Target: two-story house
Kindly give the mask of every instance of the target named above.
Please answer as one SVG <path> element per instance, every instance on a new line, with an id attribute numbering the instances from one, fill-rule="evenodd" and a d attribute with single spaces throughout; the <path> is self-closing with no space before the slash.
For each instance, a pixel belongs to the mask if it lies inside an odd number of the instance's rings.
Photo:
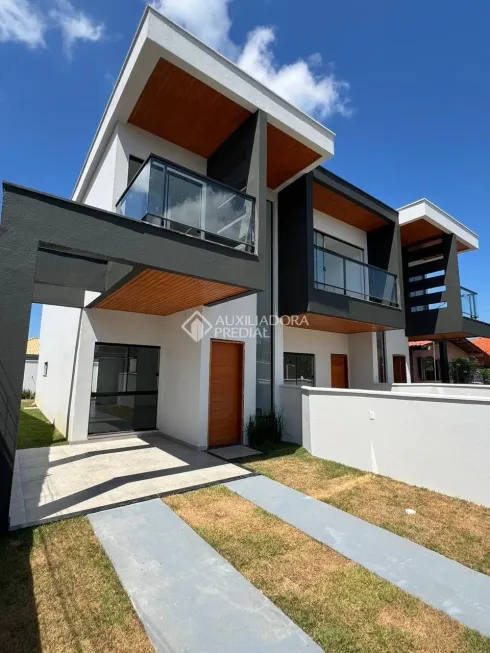
<path id="1" fill-rule="evenodd" d="M 99 125 L 70 201 L 4 182 L 0 248 L 0 531 L 6 529 L 16 444 L 18 415 L 31 303 L 43 304 L 36 402 L 46 416 L 71 442 L 151 429 L 200 449 L 243 441 L 247 418 L 281 407 L 281 387 L 294 384 L 370 389 L 379 384 L 410 381 L 408 336 L 433 339 L 435 324 L 442 337 L 458 332 L 477 333 L 476 321 L 462 316 L 451 328 L 440 318 L 414 326 L 422 315 L 417 293 L 428 289 L 433 244 L 423 252 L 426 262 L 412 275 L 413 246 L 435 234 L 404 235 L 418 219 L 393 209 L 321 167 L 334 154 L 334 134 L 239 69 L 235 65 L 151 8 L 147 8 Z M 456 281 L 450 276 L 458 241 L 471 245 L 451 224 L 441 227 L 449 289 Z"/>

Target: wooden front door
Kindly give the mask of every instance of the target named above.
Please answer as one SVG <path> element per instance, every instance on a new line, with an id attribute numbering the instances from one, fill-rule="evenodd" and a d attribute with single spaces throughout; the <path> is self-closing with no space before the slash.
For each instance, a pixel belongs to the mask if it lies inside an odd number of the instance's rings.
<path id="1" fill-rule="evenodd" d="M 349 388 L 348 373 L 348 359 L 347 355 L 331 354 L 331 388 Z"/>
<path id="2" fill-rule="evenodd" d="M 213 340 L 211 344 L 210 371 L 209 404 L 208 446 L 233 445 L 241 442 L 242 430 L 243 395 L 243 343 Z"/>
<path id="3" fill-rule="evenodd" d="M 393 367 L 394 383 L 407 383 L 406 358 L 404 355 L 393 355 Z"/>

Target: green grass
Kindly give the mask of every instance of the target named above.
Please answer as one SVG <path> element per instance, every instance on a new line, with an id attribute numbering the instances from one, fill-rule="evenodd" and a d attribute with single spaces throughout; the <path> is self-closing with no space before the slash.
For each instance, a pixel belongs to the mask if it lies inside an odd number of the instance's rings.
<path id="1" fill-rule="evenodd" d="M 53 445 L 66 444 L 67 440 L 46 418 L 40 410 L 36 408 L 31 408 L 26 411 L 22 405 L 19 418 L 17 448 L 21 449 L 52 446 Z"/>
<path id="2" fill-rule="evenodd" d="M 153 649 L 110 562 L 96 539 L 89 523 L 84 517 L 11 533 L 0 540 L 0 652 L 11 653 L 149 653 Z"/>
<path id="3" fill-rule="evenodd" d="M 295 445 L 282 444 L 266 447 L 263 456 L 251 458 L 245 465 L 251 469 L 284 484 L 424 546 L 480 572 L 490 575 L 490 509 L 425 489 L 405 484 L 392 479 L 312 456 L 303 448 Z M 406 508 L 413 508 L 417 514 L 407 515 Z"/>
<path id="4" fill-rule="evenodd" d="M 165 498 L 165 502 L 200 535 L 323 648 L 330 653 L 490 653 L 490 640 L 468 629 L 410 595 L 240 497 L 222 487 L 214 487 Z"/>

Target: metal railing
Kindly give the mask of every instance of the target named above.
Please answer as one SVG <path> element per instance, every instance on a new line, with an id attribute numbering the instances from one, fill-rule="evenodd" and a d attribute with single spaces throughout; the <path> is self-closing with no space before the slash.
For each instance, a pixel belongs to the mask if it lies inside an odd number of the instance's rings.
<path id="1" fill-rule="evenodd" d="M 117 212 L 122 215 L 147 222 L 160 227 L 251 253 L 255 253 L 255 202 L 254 198 L 225 185 L 158 157 L 151 155 L 142 166 L 116 205 Z"/>
<path id="2" fill-rule="evenodd" d="M 383 304 L 393 307 L 399 307 L 397 276 L 389 272 L 344 256 L 314 244 L 314 280 L 316 288 L 327 291 L 345 295 L 366 301 Z"/>
<path id="3" fill-rule="evenodd" d="M 464 317 L 474 319 L 478 319 L 477 308 L 477 303 L 476 301 L 477 293 L 461 286 L 462 313 Z"/>

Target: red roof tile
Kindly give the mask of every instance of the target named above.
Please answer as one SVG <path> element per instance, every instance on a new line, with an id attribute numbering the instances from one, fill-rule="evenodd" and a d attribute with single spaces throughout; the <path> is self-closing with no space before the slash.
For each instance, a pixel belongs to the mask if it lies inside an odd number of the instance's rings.
<path id="1" fill-rule="evenodd" d="M 432 344 L 432 341 L 424 340 L 420 341 L 409 341 L 408 345 L 410 346 L 408 347 L 413 347 L 424 346 Z"/>
<path id="2" fill-rule="evenodd" d="M 481 338 L 476 338 L 472 340 L 471 339 L 471 343 L 477 347 L 482 351 L 488 355 L 490 355 L 490 338 L 479 337 Z"/>

